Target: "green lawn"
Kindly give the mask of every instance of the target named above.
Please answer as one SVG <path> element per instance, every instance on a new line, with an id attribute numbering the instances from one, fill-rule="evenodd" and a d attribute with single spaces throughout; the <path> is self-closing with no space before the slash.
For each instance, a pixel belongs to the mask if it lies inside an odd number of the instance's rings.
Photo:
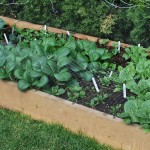
<path id="1" fill-rule="evenodd" d="M 21 114 L 17 112 L 13 112 L 8 110 L 2 109 L 0 109 L 0 150 L 114 150 L 111 148 L 100 144 L 94 140 L 84 136 L 80 134 L 75 134 L 71 132 L 59 125 L 53 124 L 48 124 L 41 121 L 37 121 L 33 120 L 29 117 Z"/>

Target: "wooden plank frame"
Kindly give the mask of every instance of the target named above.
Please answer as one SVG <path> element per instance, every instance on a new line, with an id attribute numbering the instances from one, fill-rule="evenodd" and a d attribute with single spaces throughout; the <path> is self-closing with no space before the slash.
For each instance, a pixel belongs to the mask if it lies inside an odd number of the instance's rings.
<path id="1" fill-rule="evenodd" d="M 130 126 L 123 123 L 122 119 L 115 118 L 111 115 L 106 114 L 81 105 L 75 104 L 66 100 L 35 90 L 30 90 L 24 93 L 19 91 L 15 83 L 12 82 L 0 81 L 0 107 L 7 108 L 12 110 L 16 110 L 29 115 L 34 119 L 43 120 L 47 122 L 57 123 L 61 124 L 65 127 L 68 128 L 74 132 L 82 131 L 85 134 L 98 140 L 98 141 L 114 147 L 115 148 L 123 150 L 150 150 L 150 134 L 146 134 L 139 126 L 135 125 Z M 27 22 L 19 21 L 12 19 L 0 16 L 5 22 L 11 26 L 17 23 L 17 27 L 22 28 L 31 28 L 37 30 L 43 29 L 43 25 L 35 25 Z M 98 38 L 80 34 L 74 34 L 77 38 L 86 39 L 97 42 Z M 49 27 L 48 30 L 49 31 L 57 33 L 65 33 L 67 31 Z M 123 45 L 123 47 L 128 47 L 128 44 Z"/>

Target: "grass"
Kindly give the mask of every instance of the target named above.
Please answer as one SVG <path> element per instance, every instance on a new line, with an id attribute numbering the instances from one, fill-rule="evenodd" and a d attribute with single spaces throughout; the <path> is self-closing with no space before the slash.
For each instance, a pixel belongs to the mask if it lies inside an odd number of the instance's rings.
<path id="1" fill-rule="evenodd" d="M 22 114 L 4 109 L 0 109 L 0 150 L 113 150 L 113 149 L 107 146 L 100 144 L 96 141 L 85 136 L 80 133 L 81 134 L 75 134 L 64 128 L 60 125 L 54 124 L 48 124 L 41 121 L 32 120 L 31 118 Z"/>

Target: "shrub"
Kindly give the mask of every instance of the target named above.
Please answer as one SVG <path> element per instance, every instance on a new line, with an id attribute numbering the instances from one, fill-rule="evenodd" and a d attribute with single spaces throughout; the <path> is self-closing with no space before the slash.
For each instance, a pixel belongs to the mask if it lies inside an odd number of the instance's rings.
<path id="1" fill-rule="evenodd" d="M 140 0 L 139 1 L 131 0 L 134 4 L 140 4 L 140 7 L 129 9 L 122 9 L 114 8 L 107 4 L 103 1 L 97 0 L 88 0 L 90 1 L 82 0 L 63 0 L 65 1 L 57 0 L 50 0 L 36 1 L 30 0 L 27 4 L 23 5 L 16 5 L 6 6 L 0 5 L 0 15 L 3 15 L 35 23 L 42 24 L 46 24 L 50 26 L 56 27 L 72 31 L 101 37 L 102 38 L 108 38 L 112 40 L 121 41 L 127 43 L 135 44 L 142 43 L 140 44 L 148 48 L 150 39 L 150 35 L 148 35 L 149 27 L 149 12 L 144 3 Z M 24 0 L 16 0 L 16 2 L 24 2 Z M 1 1 L 7 3 L 7 0 L 3 0 Z"/>

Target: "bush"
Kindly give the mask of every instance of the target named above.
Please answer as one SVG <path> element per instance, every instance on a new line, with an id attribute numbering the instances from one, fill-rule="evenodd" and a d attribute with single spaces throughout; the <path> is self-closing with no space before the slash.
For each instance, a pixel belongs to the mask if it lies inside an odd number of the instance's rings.
<path id="1" fill-rule="evenodd" d="M 114 8 L 107 4 L 103 1 L 97 0 L 88 0 L 90 1 L 82 0 L 63 0 L 65 1 L 57 0 L 51 0 L 35 1 L 31 0 L 25 5 L 18 5 L 6 6 L 0 5 L 0 15 L 8 16 L 22 20 L 40 24 L 47 24 L 47 25 L 72 31 L 91 35 L 96 36 L 103 38 L 108 38 L 112 40 L 121 41 L 126 43 L 135 44 L 141 43 L 142 46 L 149 47 L 150 35 L 148 34 L 149 28 L 149 19 L 148 14 L 149 12 L 141 2 L 141 0 L 138 0 L 142 7 L 138 7 L 130 9 L 122 9 Z M 16 0 L 16 2 L 24 2 L 24 0 Z M 9 1 L 3 0 L 1 2 L 7 2 Z"/>
<path id="2" fill-rule="evenodd" d="M 135 42 L 136 44 L 140 43 L 140 44 L 145 46 L 146 47 L 150 46 L 150 33 L 149 35 L 150 31 L 150 12 L 149 8 L 138 7 L 137 9 L 129 10 L 128 15 L 128 16 L 133 22 L 134 26 L 133 30 L 132 30 L 130 35 L 134 43 Z"/>

